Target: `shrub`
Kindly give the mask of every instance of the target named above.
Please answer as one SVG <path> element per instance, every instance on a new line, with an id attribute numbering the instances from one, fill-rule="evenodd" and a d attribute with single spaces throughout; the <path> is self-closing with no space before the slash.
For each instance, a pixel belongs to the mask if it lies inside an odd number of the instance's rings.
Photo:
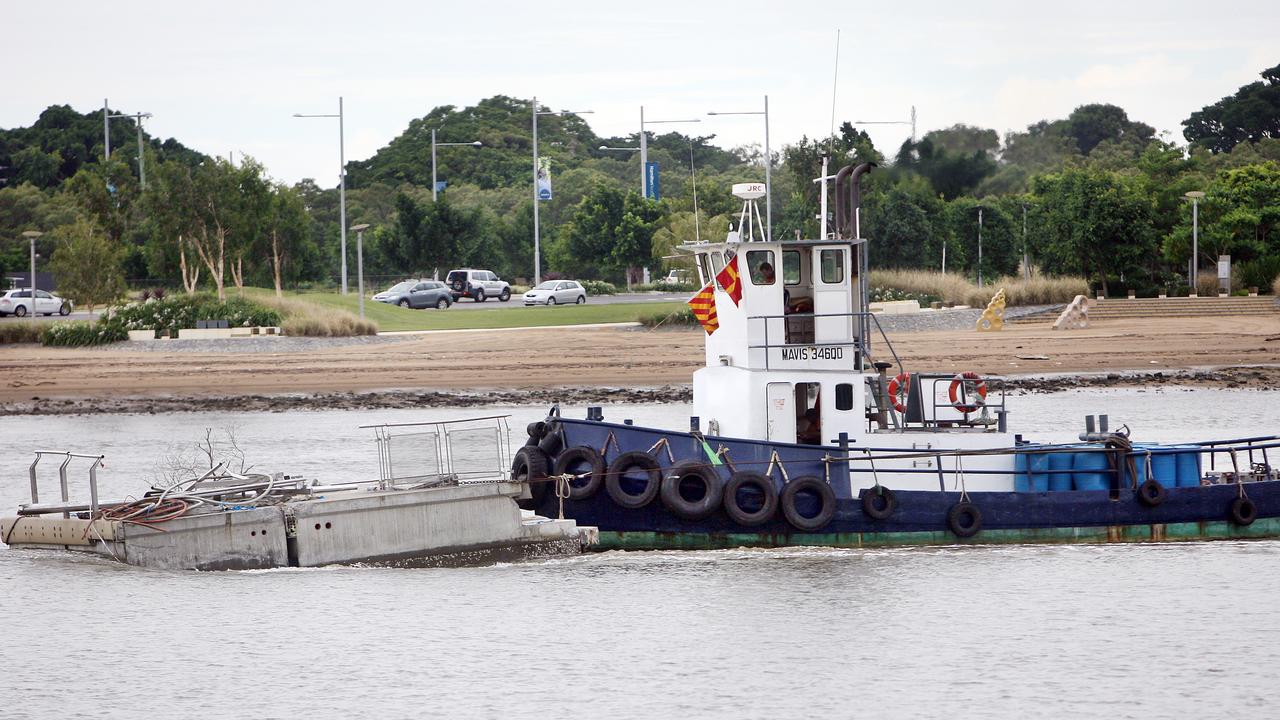
<path id="1" fill-rule="evenodd" d="M 123 324 L 115 319 L 102 319 L 96 322 L 84 321 L 60 321 L 49 324 L 41 336 L 41 342 L 47 346 L 90 346 L 122 341 L 128 338 L 127 332 Z"/>
<path id="2" fill-rule="evenodd" d="M 1220 284 L 1215 270 L 1211 272 L 1200 272 L 1197 278 L 1197 292 L 1200 297 L 1216 297 L 1219 293 Z M 1233 293 L 1243 288 L 1243 282 L 1239 273 L 1233 273 L 1230 284 L 1229 293 Z"/>
<path id="3" fill-rule="evenodd" d="M 581 283 L 589 295 L 616 295 L 619 289 L 613 284 L 605 281 L 597 280 L 582 280 Z"/>
<path id="4" fill-rule="evenodd" d="M 633 291 L 638 292 L 651 292 L 655 291 L 659 292 L 672 293 L 695 292 L 701 289 L 701 286 L 691 283 L 651 283 L 647 284 L 633 285 Z"/>
<path id="5" fill-rule="evenodd" d="M 281 326 L 282 317 L 280 312 L 244 298 L 236 297 L 221 302 L 211 295 L 198 294 L 166 297 L 112 308 L 110 314 L 121 322 L 126 330 L 176 330 L 195 327 L 196 320 L 225 319 L 232 326 Z"/>
<path id="6" fill-rule="evenodd" d="M 279 298 L 265 298 L 261 301 L 278 315 L 283 316 L 283 320 L 278 322 L 286 335 L 295 336 L 326 337 L 342 337 L 378 334 L 378 327 L 376 323 L 344 310 L 325 307 L 303 301 Z"/>
<path id="7" fill-rule="evenodd" d="M 1234 268 L 1233 274 L 1240 277 L 1242 287 L 1256 287 L 1263 291 L 1272 284 L 1273 279 L 1280 274 L 1280 254 L 1240 263 Z"/>
<path id="8" fill-rule="evenodd" d="M 1278 276 L 1271 282 L 1272 293 L 1278 297 L 1280 297 L 1280 275 L 1276 275 Z"/>
<path id="9" fill-rule="evenodd" d="M 44 324 L 31 321 L 15 321 L 11 322 L 0 323 L 0 344 L 27 343 L 33 343 L 40 342 L 42 332 L 45 328 Z"/>
<path id="10" fill-rule="evenodd" d="M 652 329 L 661 326 L 673 327 L 678 326 L 699 326 L 700 324 L 688 306 L 671 312 L 653 314 L 640 317 L 638 321 L 644 326 Z"/>

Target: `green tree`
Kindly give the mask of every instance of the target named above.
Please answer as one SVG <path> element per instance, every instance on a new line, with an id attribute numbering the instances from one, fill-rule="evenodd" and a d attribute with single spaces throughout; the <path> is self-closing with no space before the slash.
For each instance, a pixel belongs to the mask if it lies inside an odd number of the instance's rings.
<path id="1" fill-rule="evenodd" d="M 1230 152 L 1238 143 L 1269 138 L 1280 138 L 1280 64 L 1261 72 L 1263 80 L 1243 86 L 1234 94 L 1191 114 L 1183 123 L 1184 137 L 1193 144 L 1209 148 L 1214 153 Z"/>
<path id="2" fill-rule="evenodd" d="M 54 231 L 56 246 L 50 265 L 62 292 L 73 301 L 92 310 L 94 306 L 111 303 L 124 294 L 125 286 L 121 264 L 123 253 L 120 247 L 87 221 L 79 220 L 73 224 L 61 226 Z"/>
<path id="3" fill-rule="evenodd" d="M 1042 245 L 1040 253 L 1046 272 L 1083 275 L 1107 292 L 1110 278 L 1131 278 L 1149 274 L 1149 262 L 1155 251 L 1155 235 L 1152 219 L 1154 201 L 1142 179 L 1088 169 L 1068 169 L 1059 174 L 1040 176 L 1034 183 L 1035 200 L 1040 209 L 1039 235 Z"/>

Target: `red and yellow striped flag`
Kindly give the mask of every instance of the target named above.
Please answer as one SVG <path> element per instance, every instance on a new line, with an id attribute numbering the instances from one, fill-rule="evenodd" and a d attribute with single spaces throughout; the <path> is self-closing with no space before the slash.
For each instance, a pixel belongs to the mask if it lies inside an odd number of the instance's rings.
<path id="1" fill-rule="evenodd" d="M 735 306 L 739 305 L 742 295 L 742 288 L 737 265 L 737 257 L 735 253 L 717 275 L 716 280 L 724 291 L 734 303 Z"/>
<path id="2" fill-rule="evenodd" d="M 708 284 L 688 301 L 690 307 L 695 317 L 702 325 L 708 335 L 713 334 L 719 327 L 714 294 L 714 282 Z"/>

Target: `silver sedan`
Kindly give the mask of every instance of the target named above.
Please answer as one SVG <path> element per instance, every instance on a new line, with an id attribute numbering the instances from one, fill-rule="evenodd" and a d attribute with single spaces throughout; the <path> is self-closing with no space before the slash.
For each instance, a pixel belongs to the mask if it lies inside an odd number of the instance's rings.
<path id="1" fill-rule="evenodd" d="M 576 281 L 566 280 L 552 280 L 544 282 L 525 293 L 523 299 L 525 305 L 542 304 L 546 305 L 567 304 L 581 304 L 586 302 L 586 291 L 581 284 Z"/>

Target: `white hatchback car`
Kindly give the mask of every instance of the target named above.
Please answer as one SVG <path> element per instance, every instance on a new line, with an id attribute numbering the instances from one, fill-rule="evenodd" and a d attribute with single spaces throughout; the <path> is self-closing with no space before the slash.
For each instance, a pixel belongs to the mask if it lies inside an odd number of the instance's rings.
<path id="1" fill-rule="evenodd" d="M 0 317 L 12 314 L 18 317 L 22 317 L 38 313 L 48 316 L 57 313 L 64 316 L 69 315 L 72 310 L 72 305 L 71 301 L 63 299 L 44 290 L 36 289 L 35 307 L 33 311 L 31 300 L 31 288 L 9 290 L 0 296 Z"/>
<path id="2" fill-rule="evenodd" d="M 568 280 L 550 280 L 542 283 L 524 294 L 523 299 L 525 305 L 542 304 L 546 305 L 567 304 L 582 304 L 586 302 L 586 290 L 579 282 Z"/>

